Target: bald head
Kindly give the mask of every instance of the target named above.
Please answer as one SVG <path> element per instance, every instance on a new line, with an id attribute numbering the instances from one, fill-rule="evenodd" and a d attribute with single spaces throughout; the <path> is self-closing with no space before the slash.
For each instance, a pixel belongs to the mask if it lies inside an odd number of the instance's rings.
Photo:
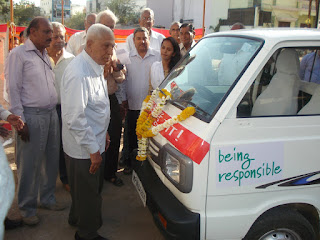
<path id="1" fill-rule="evenodd" d="M 96 21 L 96 15 L 97 14 L 91 13 L 87 15 L 84 22 L 85 27 L 85 31 L 89 31 L 88 30 Z"/>
<path id="2" fill-rule="evenodd" d="M 231 30 L 234 30 L 245 29 L 245 27 L 242 23 L 238 22 L 234 24 L 233 24 L 231 28 Z"/>
<path id="3" fill-rule="evenodd" d="M 115 15 L 111 10 L 108 9 L 103 11 L 98 14 L 96 19 L 96 23 L 100 23 L 108 27 L 113 31 L 118 20 L 118 19 Z"/>
<path id="4" fill-rule="evenodd" d="M 110 62 L 113 52 L 113 48 L 115 44 L 114 34 L 113 33 L 111 29 L 99 23 L 92 25 L 88 30 L 86 38 L 86 45 L 85 50 L 90 57 L 98 64 L 101 65 L 105 65 L 109 60 Z"/>
<path id="5" fill-rule="evenodd" d="M 38 50 L 42 52 L 45 48 L 50 46 L 52 35 L 52 30 L 53 32 L 52 26 L 48 19 L 43 17 L 35 17 L 30 23 L 27 29 L 27 35 L 29 38 L 31 40 Z"/>

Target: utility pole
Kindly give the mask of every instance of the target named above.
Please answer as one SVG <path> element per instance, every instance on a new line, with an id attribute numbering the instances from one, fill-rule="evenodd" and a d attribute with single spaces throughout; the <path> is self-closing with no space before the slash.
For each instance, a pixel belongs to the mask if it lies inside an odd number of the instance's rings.
<path id="1" fill-rule="evenodd" d="M 312 2 L 314 0 L 309 0 L 309 4 L 308 17 L 308 27 L 311 28 L 311 16 Z"/>
<path id="2" fill-rule="evenodd" d="M 12 42 L 11 43 L 12 48 L 14 44 L 14 35 L 15 31 L 14 22 L 14 13 L 13 4 L 13 0 L 10 0 L 10 30 L 9 43 Z M 9 48 L 10 48 L 10 44 L 9 44 Z"/>
<path id="3" fill-rule="evenodd" d="M 206 0 L 204 0 L 203 5 L 203 31 L 202 36 L 204 36 L 205 32 L 205 14 L 206 10 L 205 12 L 206 8 Z"/>
<path id="4" fill-rule="evenodd" d="M 64 0 L 61 0 L 62 8 L 61 13 L 62 19 L 61 22 L 63 26 L 64 24 Z"/>

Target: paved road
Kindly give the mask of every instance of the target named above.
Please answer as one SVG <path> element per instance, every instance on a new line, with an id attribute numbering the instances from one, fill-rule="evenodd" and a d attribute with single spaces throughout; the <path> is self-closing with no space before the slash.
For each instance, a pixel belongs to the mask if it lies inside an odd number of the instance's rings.
<path id="1" fill-rule="evenodd" d="M 131 176 L 127 176 L 120 173 L 119 174 L 124 181 L 125 185 L 121 187 L 116 187 L 109 183 L 105 182 L 102 194 L 103 198 L 103 225 L 99 231 L 100 234 L 112 240 L 165 240 L 155 225 L 148 208 L 144 208 L 140 199 L 131 182 Z M 38 209 L 38 215 L 41 221 L 38 226 L 32 227 L 24 226 L 14 230 L 6 231 L 4 240 L 69 240 L 74 239 L 76 228 L 69 226 L 67 222 L 69 210 L 69 208 L 63 211 L 57 212 L 42 209 Z M 69 204 L 71 200 L 69 193 L 64 190 L 60 181 L 57 179 L 57 184 L 56 195 L 58 200 Z M 9 217 L 19 217 L 19 214 L 16 197 L 9 213 Z M 13 162 L 13 147 L 10 146 L 5 149 L 11 163 Z"/>

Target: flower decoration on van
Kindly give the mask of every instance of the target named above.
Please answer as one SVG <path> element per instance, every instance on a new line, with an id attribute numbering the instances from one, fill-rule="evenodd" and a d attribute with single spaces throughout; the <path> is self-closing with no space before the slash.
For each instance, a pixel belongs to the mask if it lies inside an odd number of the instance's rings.
<path id="1" fill-rule="evenodd" d="M 163 123 L 153 127 L 153 123 L 155 122 L 162 112 L 162 110 L 167 100 L 171 99 L 171 93 L 165 89 L 160 90 L 155 88 L 152 93 L 152 94 L 147 96 L 143 102 L 139 117 L 137 121 L 136 132 L 138 140 L 138 151 L 136 159 L 140 161 L 146 160 L 146 155 L 148 143 L 148 138 L 155 136 L 160 132 L 165 129 L 167 129 L 179 122 L 185 120 L 195 113 L 195 107 L 188 107 L 182 111 L 179 115 L 173 117 L 167 120 Z"/>

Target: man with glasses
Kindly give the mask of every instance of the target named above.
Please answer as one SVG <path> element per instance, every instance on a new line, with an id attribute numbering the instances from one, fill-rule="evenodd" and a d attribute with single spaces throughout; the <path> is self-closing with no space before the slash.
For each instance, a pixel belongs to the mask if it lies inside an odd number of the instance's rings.
<path id="1" fill-rule="evenodd" d="M 152 9 L 148 8 L 144 8 L 143 10 L 142 8 L 141 14 L 139 20 L 139 25 L 147 29 L 149 33 L 150 48 L 160 51 L 161 45 L 162 42 L 165 37 L 164 35 L 152 30 L 152 28 L 154 24 L 154 13 Z M 130 52 L 131 50 L 135 49 L 135 45 L 133 39 L 133 34 L 132 34 L 127 37 L 126 41 L 127 47 L 127 51 Z"/>
<path id="2" fill-rule="evenodd" d="M 177 42 L 179 44 L 181 43 L 180 36 L 180 29 L 181 23 L 177 21 L 176 21 L 172 23 L 170 27 L 169 33 Z"/>

